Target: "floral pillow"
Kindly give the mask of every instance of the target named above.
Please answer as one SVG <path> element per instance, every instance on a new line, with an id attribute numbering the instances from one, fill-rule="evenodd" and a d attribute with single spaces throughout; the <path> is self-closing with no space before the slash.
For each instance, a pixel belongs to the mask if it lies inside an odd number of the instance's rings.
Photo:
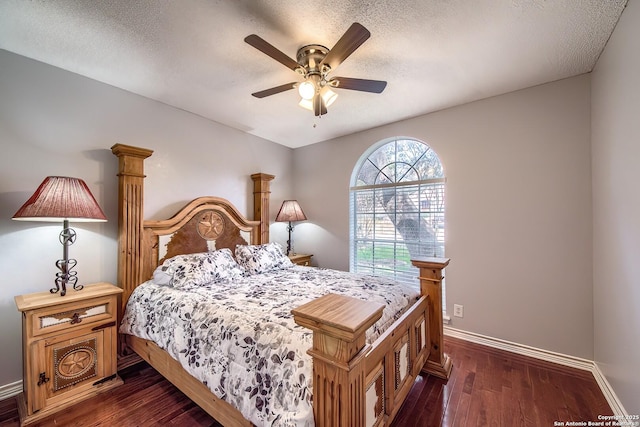
<path id="1" fill-rule="evenodd" d="M 237 262 L 249 275 L 262 273 L 278 269 L 282 269 L 292 267 L 293 263 L 286 255 L 281 245 L 274 242 L 261 245 L 240 245 L 236 246 L 235 254 Z"/>
<path id="2" fill-rule="evenodd" d="M 225 248 L 217 251 L 182 255 L 175 256 L 164 261 L 162 265 L 157 267 L 153 275 L 153 282 L 157 284 L 171 286 L 175 288 L 182 288 L 188 285 L 203 285 L 214 282 L 219 282 L 234 279 L 243 275 L 243 270 L 235 261 L 230 250 Z"/>

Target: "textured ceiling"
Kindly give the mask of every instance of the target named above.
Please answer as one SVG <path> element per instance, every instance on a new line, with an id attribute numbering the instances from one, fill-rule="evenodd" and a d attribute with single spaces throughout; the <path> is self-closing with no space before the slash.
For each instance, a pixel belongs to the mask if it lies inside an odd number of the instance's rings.
<path id="1" fill-rule="evenodd" d="M 307 2 L 296 0 L 55 0 L 1 0 L 0 5 L 0 48 L 5 49 L 176 107 L 292 148 L 306 145 L 483 98 L 591 71 L 624 9 L 627 0 L 414 0 L 392 1 L 338 0 Z M 254 32 L 294 59 L 298 48 L 307 44 L 321 44 L 331 48 L 353 22 L 359 22 L 372 32 L 371 38 L 342 63 L 333 75 L 389 81 L 382 95 L 343 90 L 326 115 L 319 119 L 297 105 L 299 98 L 293 90 L 261 99 L 251 97 L 251 93 L 301 79 L 295 73 L 242 41 Z"/>

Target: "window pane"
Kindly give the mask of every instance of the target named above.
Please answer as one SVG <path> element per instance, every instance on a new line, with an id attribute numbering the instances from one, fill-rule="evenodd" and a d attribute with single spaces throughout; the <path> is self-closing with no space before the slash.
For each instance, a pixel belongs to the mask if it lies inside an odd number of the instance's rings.
<path id="1" fill-rule="evenodd" d="M 375 224 L 374 215 L 370 214 L 359 214 L 357 220 L 357 224 L 355 228 L 355 235 L 358 240 L 365 239 L 373 239 L 374 235 L 374 228 Z"/>
<path id="2" fill-rule="evenodd" d="M 357 214 L 374 213 L 374 195 L 373 191 L 362 190 L 355 193 L 355 210 Z"/>
<path id="3" fill-rule="evenodd" d="M 372 162 L 367 160 L 363 164 L 358 174 L 356 185 L 369 185 L 374 184 L 376 178 L 379 172 L 379 169 L 375 167 L 375 166 Z"/>

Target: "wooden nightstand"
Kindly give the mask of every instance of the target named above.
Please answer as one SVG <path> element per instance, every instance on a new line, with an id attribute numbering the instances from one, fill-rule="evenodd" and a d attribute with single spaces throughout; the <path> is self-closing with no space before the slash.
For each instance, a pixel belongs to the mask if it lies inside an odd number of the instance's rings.
<path id="1" fill-rule="evenodd" d="M 80 291 L 70 290 L 65 297 L 47 291 L 14 297 L 17 307 L 22 313 L 23 335 L 23 393 L 18 396 L 18 407 L 21 425 L 30 424 L 85 399 L 122 384 L 122 380 L 117 376 L 117 324 L 118 296 L 123 290 L 109 283 L 87 285 Z"/>
<path id="2" fill-rule="evenodd" d="M 288 256 L 293 263 L 297 265 L 304 266 L 311 266 L 311 260 L 312 254 L 290 254 Z"/>

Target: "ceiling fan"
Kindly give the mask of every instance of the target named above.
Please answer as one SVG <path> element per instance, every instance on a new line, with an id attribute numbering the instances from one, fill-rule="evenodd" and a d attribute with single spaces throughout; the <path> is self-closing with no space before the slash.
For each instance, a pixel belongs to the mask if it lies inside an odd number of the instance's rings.
<path id="1" fill-rule="evenodd" d="M 358 23 L 353 23 L 332 49 L 316 44 L 306 45 L 297 50 L 297 62 L 257 35 L 252 34 L 243 39 L 247 43 L 304 77 L 303 82 L 292 82 L 261 91 L 253 93 L 253 97 L 262 98 L 292 89 L 297 87 L 301 98 L 300 105 L 313 111 L 316 117 L 327 113 L 327 108 L 338 96 L 331 88 L 354 90 L 375 93 L 381 93 L 386 87 L 386 81 L 341 77 L 330 77 L 329 74 L 334 70 L 361 45 L 372 35 L 365 27 Z"/>

